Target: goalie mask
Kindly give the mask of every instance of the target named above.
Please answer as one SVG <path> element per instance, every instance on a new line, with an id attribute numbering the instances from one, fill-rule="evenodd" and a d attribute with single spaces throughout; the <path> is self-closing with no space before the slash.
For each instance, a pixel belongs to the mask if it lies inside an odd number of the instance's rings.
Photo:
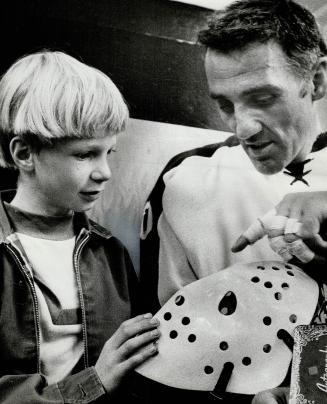
<path id="1" fill-rule="evenodd" d="M 159 353 L 136 369 L 141 375 L 166 385 L 177 388 L 191 390 L 213 391 L 218 387 L 227 392 L 243 394 L 251 394 L 280 385 L 286 376 L 292 357 L 291 347 L 288 342 L 292 337 L 295 327 L 300 324 L 309 324 L 314 314 L 318 300 L 318 284 L 296 266 L 276 261 L 266 261 L 248 264 L 237 264 L 187 285 L 172 296 L 167 302 L 155 315 L 160 321 L 161 336 L 158 342 Z"/>

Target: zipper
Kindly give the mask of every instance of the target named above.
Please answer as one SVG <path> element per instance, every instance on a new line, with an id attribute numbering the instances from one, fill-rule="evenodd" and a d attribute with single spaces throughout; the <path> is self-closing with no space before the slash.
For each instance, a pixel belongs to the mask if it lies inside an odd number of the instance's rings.
<path id="1" fill-rule="evenodd" d="M 81 253 L 82 249 L 90 237 L 89 234 L 82 233 L 79 238 L 76 242 L 77 247 L 74 253 L 73 263 L 76 277 L 78 292 L 82 315 L 82 331 L 84 347 L 84 365 L 86 369 L 89 365 L 88 354 L 86 323 L 86 316 L 84 300 L 82 288 L 82 284 L 80 275 L 79 266 L 79 260 Z M 77 245 L 78 241 L 80 243 Z"/>
<path id="2" fill-rule="evenodd" d="M 40 320 L 38 303 L 34 283 L 27 265 L 26 265 L 18 250 L 11 245 L 5 242 L 6 247 L 14 259 L 14 260 L 23 274 L 25 278 L 26 278 L 32 294 L 34 321 L 36 332 L 36 342 L 37 364 L 37 373 L 41 373 L 40 354 Z"/>

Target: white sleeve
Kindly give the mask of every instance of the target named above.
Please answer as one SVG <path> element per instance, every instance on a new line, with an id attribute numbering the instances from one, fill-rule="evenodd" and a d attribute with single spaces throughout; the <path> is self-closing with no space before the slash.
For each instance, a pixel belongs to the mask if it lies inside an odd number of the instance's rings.
<path id="1" fill-rule="evenodd" d="M 160 304 L 162 305 L 177 291 L 182 287 L 196 280 L 197 279 L 188 261 L 184 247 L 178 239 L 172 227 L 168 222 L 164 213 L 162 213 L 158 222 L 158 233 L 160 238 L 159 261 L 159 270 L 158 293 Z"/>

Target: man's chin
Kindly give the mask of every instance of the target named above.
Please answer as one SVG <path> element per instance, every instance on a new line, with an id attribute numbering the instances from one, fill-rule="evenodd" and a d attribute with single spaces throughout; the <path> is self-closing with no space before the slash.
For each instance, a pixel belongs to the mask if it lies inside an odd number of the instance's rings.
<path id="1" fill-rule="evenodd" d="M 261 161 L 255 160 L 251 160 L 256 170 L 260 173 L 264 175 L 271 175 L 276 174 L 281 171 L 283 170 L 283 168 L 282 164 L 276 164 L 276 162 L 270 159 L 265 160 Z"/>

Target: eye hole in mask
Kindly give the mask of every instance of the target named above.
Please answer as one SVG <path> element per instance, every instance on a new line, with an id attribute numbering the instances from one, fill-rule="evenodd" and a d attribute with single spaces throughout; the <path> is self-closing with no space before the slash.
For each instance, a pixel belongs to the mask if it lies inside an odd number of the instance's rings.
<path id="1" fill-rule="evenodd" d="M 237 305 L 237 300 L 236 296 L 232 291 L 228 291 L 224 296 L 220 302 L 218 308 L 219 312 L 224 315 L 228 316 L 234 313 L 236 309 Z"/>

